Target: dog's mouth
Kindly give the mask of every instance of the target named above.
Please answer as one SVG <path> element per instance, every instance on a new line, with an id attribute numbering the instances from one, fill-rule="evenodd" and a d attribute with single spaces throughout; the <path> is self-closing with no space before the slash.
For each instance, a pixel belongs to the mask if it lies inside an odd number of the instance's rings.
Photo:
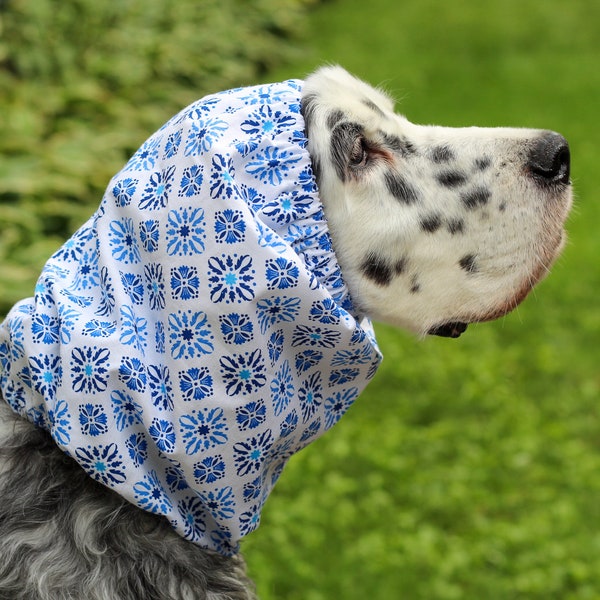
<path id="1" fill-rule="evenodd" d="M 428 335 L 434 335 L 444 337 L 453 338 L 457 338 L 466 331 L 468 324 L 463 322 L 451 322 L 439 325 L 432 328 L 428 331 Z"/>

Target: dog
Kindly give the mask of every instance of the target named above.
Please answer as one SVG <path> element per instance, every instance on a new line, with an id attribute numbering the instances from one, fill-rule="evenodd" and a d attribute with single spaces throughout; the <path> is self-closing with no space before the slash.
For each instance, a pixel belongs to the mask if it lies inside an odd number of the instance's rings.
<path id="1" fill-rule="evenodd" d="M 110 183 L 98 211 L 46 264 L 33 298 L 16 305 L 0 328 L 0 587 L 0 598 L 37 600 L 84 599 L 92 600 L 177 599 L 248 600 L 256 596 L 237 543 L 260 522 L 260 510 L 290 456 L 334 425 L 375 373 L 381 357 L 369 319 L 387 322 L 418 335 L 460 336 L 471 323 L 493 320 L 513 310 L 548 272 L 565 243 L 564 224 L 572 204 L 569 145 L 561 135 L 546 130 L 420 126 L 395 113 L 391 98 L 338 67 L 322 67 L 306 79 L 220 92 L 193 103 L 152 136 Z"/>

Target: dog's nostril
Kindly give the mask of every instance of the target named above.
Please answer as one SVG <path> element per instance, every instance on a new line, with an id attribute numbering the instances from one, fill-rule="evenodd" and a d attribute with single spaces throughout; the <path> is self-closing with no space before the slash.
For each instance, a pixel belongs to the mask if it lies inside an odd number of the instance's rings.
<path id="1" fill-rule="evenodd" d="M 568 183 L 570 174 L 570 153 L 568 143 L 564 137 L 557 133 L 551 132 L 546 132 L 535 142 L 531 150 L 529 158 L 529 166 L 530 170 L 537 178 L 547 182 Z"/>

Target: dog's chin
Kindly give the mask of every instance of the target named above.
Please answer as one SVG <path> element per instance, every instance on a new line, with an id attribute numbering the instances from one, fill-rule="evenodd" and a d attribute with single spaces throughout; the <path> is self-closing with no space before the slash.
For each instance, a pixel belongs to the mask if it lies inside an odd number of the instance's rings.
<path id="1" fill-rule="evenodd" d="M 496 304 L 492 307 L 478 314 L 464 314 L 449 318 L 435 325 L 427 330 L 427 335 L 432 335 L 451 338 L 458 338 L 461 334 L 465 332 L 469 324 L 487 322 L 499 319 L 514 310 L 527 297 L 538 281 L 540 281 L 547 272 L 549 268 L 546 267 L 542 268 L 538 268 L 535 273 L 531 273 L 515 291 L 509 296 Z"/>

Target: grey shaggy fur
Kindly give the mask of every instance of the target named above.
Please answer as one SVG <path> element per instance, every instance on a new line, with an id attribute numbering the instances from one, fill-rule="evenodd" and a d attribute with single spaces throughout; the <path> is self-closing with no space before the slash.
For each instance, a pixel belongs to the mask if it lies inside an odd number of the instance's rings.
<path id="1" fill-rule="evenodd" d="M 0 600 L 252 600 L 256 598 L 241 556 L 227 558 L 194 545 L 177 535 L 165 519 L 142 511 L 92 479 L 71 459 L 59 449 L 48 434 L 14 414 L 0 397 L 0 556 Z"/>

